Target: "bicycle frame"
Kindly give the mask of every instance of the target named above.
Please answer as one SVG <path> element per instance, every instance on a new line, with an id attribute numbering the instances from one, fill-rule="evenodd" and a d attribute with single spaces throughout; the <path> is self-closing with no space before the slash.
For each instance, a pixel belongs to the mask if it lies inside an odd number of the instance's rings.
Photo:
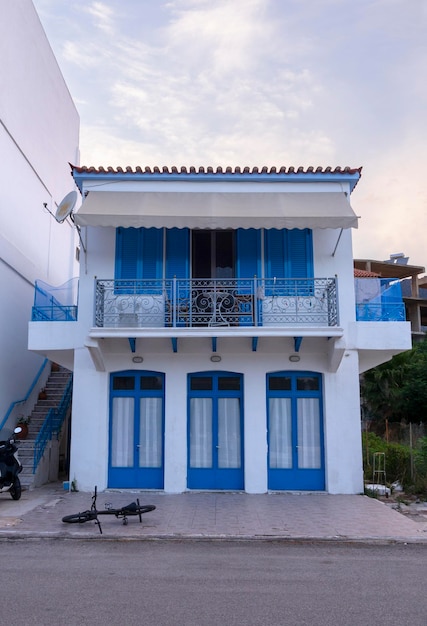
<path id="1" fill-rule="evenodd" d="M 90 509 L 74 515 L 69 515 L 62 518 L 62 522 L 75 523 L 84 523 L 88 521 L 94 521 L 98 527 L 101 535 L 103 534 L 101 525 L 98 516 L 101 515 L 113 515 L 118 519 L 122 519 L 123 526 L 128 524 L 128 516 L 134 516 L 138 515 L 140 523 L 142 523 L 142 514 L 148 512 L 155 510 L 155 505 L 140 505 L 139 499 L 127 505 L 117 509 L 113 508 L 111 503 L 105 503 L 106 510 L 102 511 L 99 511 L 96 506 L 97 494 L 97 486 L 95 486 L 94 492 Z"/>

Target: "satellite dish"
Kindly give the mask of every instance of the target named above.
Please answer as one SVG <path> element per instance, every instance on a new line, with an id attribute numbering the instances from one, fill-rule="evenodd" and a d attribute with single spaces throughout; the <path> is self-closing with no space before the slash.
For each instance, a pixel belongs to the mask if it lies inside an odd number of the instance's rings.
<path id="1" fill-rule="evenodd" d="M 77 200 L 77 193 L 74 189 L 73 191 L 69 192 L 60 203 L 54 216 L 58 223 L 64 222 L 67 218 L 71 216 L 73 210 Z"/>

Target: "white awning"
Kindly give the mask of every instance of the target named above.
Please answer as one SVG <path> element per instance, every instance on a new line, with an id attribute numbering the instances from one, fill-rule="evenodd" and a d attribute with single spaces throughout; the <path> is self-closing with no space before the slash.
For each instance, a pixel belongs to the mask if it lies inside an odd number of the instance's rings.
<path id="1" fill-rule="evenodd" d="M 208 229 L 243 228 L 300 228 L 358 228 L 358 219 L 350 205 L 347 195 L 343 192 L 278 192 L 274 193 L 258 192 L 136 192 L 90 191 L 79 210 L 74 215 L 74 222 L 80 226 L 139 227 Z"/>

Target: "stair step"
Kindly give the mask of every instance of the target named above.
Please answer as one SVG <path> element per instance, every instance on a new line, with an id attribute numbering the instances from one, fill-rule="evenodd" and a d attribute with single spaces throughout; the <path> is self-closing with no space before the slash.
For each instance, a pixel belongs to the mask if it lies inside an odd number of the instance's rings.
<path id="1" fill-rule="evenodd" d="M 38 399 L 30 417 L 29 430 L 28 437 L 24 440 L 20 440 L 18 445 L 19 449 L 18 453 L 23 467 L 20 477 L 21 483 L 24 488 L 29 488 L 33 485 L 35 477 L 33 473 L 34 452 L 36 439 L 45 421 L 47 415 L 50 409 L 56 409 L 63 396 L 63 394 L 70 378 L 71 372 L 63 367 L 59 371 L 51 372 L 45 386 L 45 390 L 47 395 L 47 399 Z"/>

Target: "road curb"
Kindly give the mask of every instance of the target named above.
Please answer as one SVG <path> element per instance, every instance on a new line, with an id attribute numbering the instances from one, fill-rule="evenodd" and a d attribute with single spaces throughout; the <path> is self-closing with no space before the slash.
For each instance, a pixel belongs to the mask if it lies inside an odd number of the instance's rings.
<path id="1" fill-rule="evenodd" d="M 72 533 L 64 531 L 47 531 L 43 532 L 25 531 L 20 532 L 0 531 L 0 541 L 51 540 L 109 541 L 124 542 L 208 542 L 212 543 L 219 542 L 257 542 L 262 543 L 269 542 L 295 544 L 318 544 L 325 543 L 329 544 L 378 545 L 427 545 L 427 538 L 389 537 L 342 537 L 338 536 L 322 537 L 305 536 L 259 535 L 255 536 L 247 535 L 230 535 L 198 534 L 188 535 L 174 534 L 126 535 L 109 535 L 105 533 L 101 535 L 97 529 L 95 533 Z"/>

